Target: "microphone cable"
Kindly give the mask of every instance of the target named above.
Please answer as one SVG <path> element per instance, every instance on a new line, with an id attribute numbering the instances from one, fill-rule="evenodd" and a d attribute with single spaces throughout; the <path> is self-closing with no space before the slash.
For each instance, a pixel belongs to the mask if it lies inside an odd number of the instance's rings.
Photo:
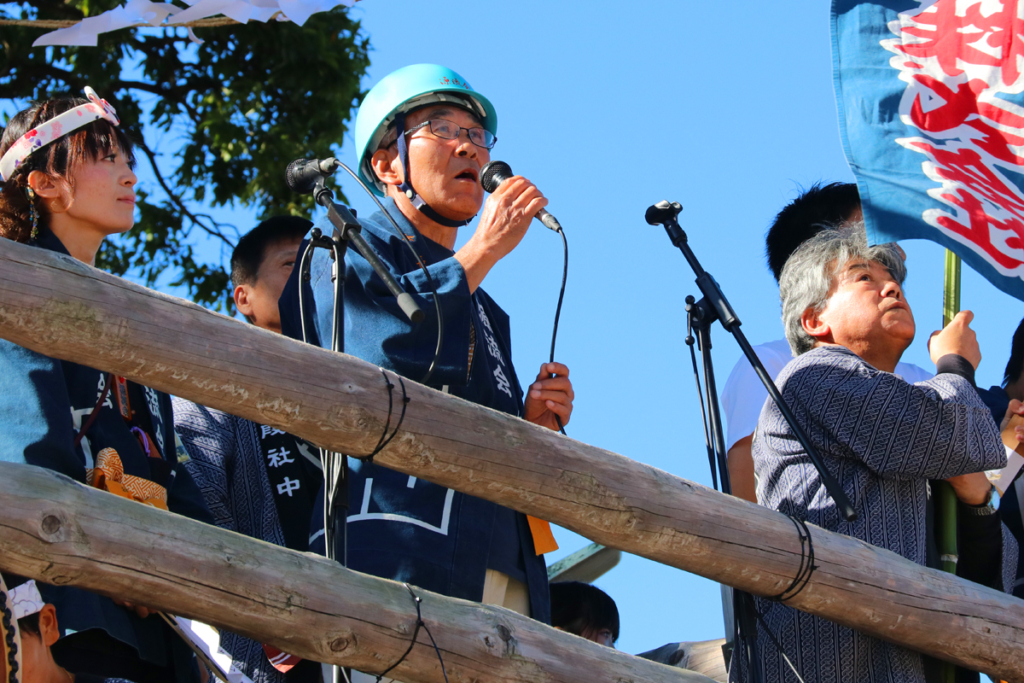
<path id="1" fill-rule="evenodd" d="M 426 279 L 432 293 L 438 324 L 437 341 L 434 356 L 424 376 L 420 381 L 421 384 L 427 384 L 435 370 L 442 351 L 444 332 L 444 322 L 443 315 L 437 295 L 436 285 L 429 271 L 412 243 L 413 238 L 406 233 L 385 208 L 382 203 L 357 174 L 345 164 L 335 159 L 338 165 L 351 175 L 373 201 L 380 211 L 403 238 L 403 241 L 411 251 Z"/>
<path id="2" fill-rule="evenodd" d="M 567 239 L 561 226 L 555 217 L 542 208 L 534 217 L 546 227 L 558 233 L 562 237 L 564 252 L 563 269 L 561 285 L 553 324 L 549 363 L 554 363 L 557 332 L 567 279 L 568 261 L 568 248 Z M 505 161 L 491 160 L 481 170 L 480 177 L 482 188 L 492 195 L 506 179 L 513 177 L 513 171 Z M 560 417 L 555 413 L 555 421 L 561 434 L 566 435 L 565 429 Z M 548 372 L 550 378 L 556 376 Z"/>
<path id="3" fill-rule="evenodd" d="M 550 363 L 554 363 L 556 342 L 559 322 L 564 296 L 567 278 L 568 264 L 568 257 L 569 259 L 567 239 L 563 229 L 559 228 L 558 233 L 562 237 L 564 252 L 563 269 L 561 282 L 553 325 L 550 352 Z M 555 417 L 560 433 L 567 436 L 564 426 L 559 416 L 556 413 Z"/>

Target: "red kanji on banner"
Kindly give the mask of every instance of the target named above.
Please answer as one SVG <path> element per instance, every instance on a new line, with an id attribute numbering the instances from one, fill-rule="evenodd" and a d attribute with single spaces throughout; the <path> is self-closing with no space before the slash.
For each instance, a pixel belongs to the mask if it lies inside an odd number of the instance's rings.
<path id="1" fill-rule="evenodd" d="M 1014 270 L 1024 266 L 1024 260 L 1011 255 L 1012 252 L 1024 253 L 1024 203 L 1019 193 L 996 177 L 986 166 L 977 152 L 970 149 L 952 150 L 936 147 L 924 142 L 913 143 L 924 149 L 928 155 L 937 161 L 933 171 L 945 184 L 950 183 L 961 189 L 940 195 L 943 201 L 962 210 L 961 216 L 966 219 L 963 223 L 941 214 L 934 217 L 939 226 L 982 248 L 989 257 L 1005 269 Z M 988 214 L 985 202 L 1002 208 L 1007 216 L 1001 219 Z M 1003 244 L 1003 251 L 996 247 Z"/>
<path id="2" fill-rule="evenodd" d="M 904 42 L 897 50 L 917 59 L 935 58 L 945 74 L 954 77 L 965 73 L 959 63 L 997 67 L 1003 71 L 1003 86 L 1012 86 L 1020 76 L 1018 58 L 1024 56 L 1024 42 L 1022 36 L 1024 21 L 1019 17 L 1018 0 L 1002 0 L 998 2 L 983 2 L 979 0 L 970 4 L 953 0 L 941 0 L 916 14 L 908 13 L 913 19 L 913 24 L 903 26 Z"/>
<path id="3" fill-rule="evenodd" d="M 942 202 L 949 210 L 927 210 L 922 218 L 958 241 L 967 244 L 1005 274 L 1024 274 L 1024 193 L 1010 177 L 1024 177 L 1024 109 L 1005 98 L 1005 94 L 1022 90 L 1022 72 L 1019 60 L 1024 60 L 1024 20 L 1018 16 L 1018 0 L 924 0 L 918 9 L 900 14 L 888 27 L 898 38 L 882 41 L 882 46 L 896 55 L 889 61 L 908 85 L 899 107 L 900 120 L 928 137 L 907 137 L 896 140 L 904 147 L 924 155 L 923 169 L 940 186 L 928 193 Z"/>

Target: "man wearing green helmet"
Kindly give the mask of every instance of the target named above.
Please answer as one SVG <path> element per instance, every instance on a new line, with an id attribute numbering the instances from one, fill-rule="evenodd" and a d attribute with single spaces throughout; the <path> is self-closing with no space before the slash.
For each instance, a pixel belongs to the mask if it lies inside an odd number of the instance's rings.
<path id="1" fill-rule="evenodd" d="M 503 182 L 485 203 L 479 175 L 496 140 L 497 115 L 489 100 L 471 88 L 460 75 L 442 66 L 423 64 L 406 67 L 386 76 L 366 95 L 355 122 L 360 177 L 379 195 L 395 227 L 381 211 L 361 220 L 362 233 L 405 290 L 414 296 L 428 318 L 417 326 L 409 323 L 363 257 L 349 249 L 345 266 L 345 352 L 417 381 L 424 381 L 435 388 L 552 429 L 570 420 L 574 394 L 565 365 L 545 362 L 524 397 L 511 362 L 509 318 L 480 286 L 492 267 L 519 244 L 535 215 L 548 202 L 532 183 L 519 175 Z M 552 538 L 546 524 L 498 505 L 401 474 L 372 463 L 352 459 L 350 475 L 350 509 L 347 528 L 347 562 L 354 570 L 403 581 L 454 597 L 500 604 L 547 623 L 551 618 L 544 557 Z M 313 257 L 305 316 L 324 345 L 330 342 L 333 308 L 330 259 L 322 248 Z M 299 276 L 294 272 L 280 302 L 284 333 L 302 338 L 298 304 Z M 454 250 L 458 228 L 468 224 L 484 208 L 473 236 L 458 251 Z M 435 359 L 438 325 L 435 300 L 443 313 L 443 344 Z M 431 277 L 426 277 L 408 246 L 407 239 L 419 253 Z M 332 230 L 324 218 L 320 225 L 326 235 Z"/>

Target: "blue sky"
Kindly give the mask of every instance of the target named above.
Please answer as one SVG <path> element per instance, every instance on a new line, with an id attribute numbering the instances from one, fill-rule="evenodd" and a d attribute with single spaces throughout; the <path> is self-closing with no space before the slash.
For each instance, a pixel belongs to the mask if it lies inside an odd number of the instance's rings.
<path id="1" fill-rule="evenodd" d="M 814 181 L 854 180 L 841 149 L 832 84 L 827 0 L 713 3 L 684 0 L 634 3 L 474 2 L 421 3 L 410 0 L 362 0 L 352 11 L 360 18 L 374 45 L 367 87 L 398 67 L 421 62 L 441 63 L 455 69 L 492 100 L 499 115 L 498 143 L 492 155 L 535 182 L 550 199 L 549 209 L 563 224 L 571 247 L 569 277 L 558 342 L 558 359 L 570 366 L 577 397 L 569 435 L 708 486 L 711 482 L 685 336 L 684 296 L 698 293 L 690 269 L 662 231 L 643 222 L 645 208 L 663 198 L 683 204 L 680 221 L 697 256 L 723 287 L 753 344 L 781 337 L 777 288 L 763 261 L 763 236 L 776 211 Z M 628 555 L 597 584 L 617 601 L 623 622 L 619 648 L 633 654 L 675 641 L 715 639 L 723 635 L 719 587 L 703 578 Z M 512 317 L 514 358 L 522 382 L 529 383 L 547 354 L 561 270 L 561 241 L 537 222 L 518 248 L 492 271 L 483 285 Z M 977 375 L 981 386 L 998 383 L 1023 306 L 965 269 L 962 306 L 973 309 L 984 359 Z M 928 242 L 909 242 L 907 295 L 918 320 L 918 338 L 903 359 L 930 369 L 925 340 L 941 323 L 942 249 Z M 715 362 L 720 387 L 739 356 L 738 346 L 719 327 L 713 331 Z M 336 179 L 360 212 L 371 212 L 371 204 L 343 173 Z M 589 542 L 565 530 L 555 530 L 564 556 Z M 354 166 L 353 140 L 347 137 L 334 152 Z M 229 216 L 242 230 L 254 222 L 240 210 Z"/>

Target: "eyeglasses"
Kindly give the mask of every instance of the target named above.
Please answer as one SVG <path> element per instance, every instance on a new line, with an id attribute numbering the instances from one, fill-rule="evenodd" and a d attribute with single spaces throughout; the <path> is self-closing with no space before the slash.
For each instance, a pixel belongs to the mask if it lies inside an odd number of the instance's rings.
<path id="1" fill-rule="evenodd" d="M 420 129 L 429 126 L 430 131 L 434 136 L 444 139 L 458 139 L 464 129 L 467 133 L 470 141 L 476 146 L 487 149 L 492 149 L 496 143 L 497 139 L 490 131 L 480 127 L 464 128 L 449 120 L 443 119 L 433 119 L 422 123 L 408 130 L 403 134 L 407 136 Z"/>

